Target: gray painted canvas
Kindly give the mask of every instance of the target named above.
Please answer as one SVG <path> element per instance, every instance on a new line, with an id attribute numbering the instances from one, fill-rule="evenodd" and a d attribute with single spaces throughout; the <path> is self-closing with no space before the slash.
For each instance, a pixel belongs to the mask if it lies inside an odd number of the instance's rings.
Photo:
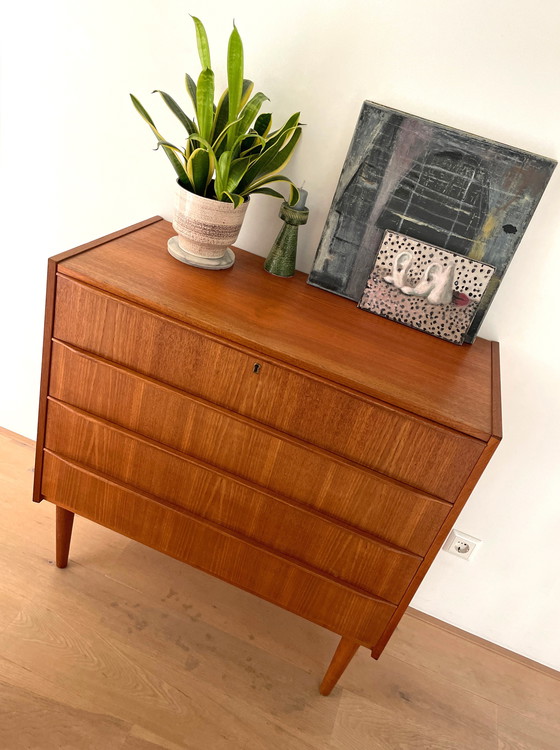
<path id="1" fill-rule="evenodd" d="M 556 165 L 554 160 L 527 152 L 370 102 L 364 102 L 309 278 L 311 284 L 357 301 L 361 298 L 371 273 L 385 230 L 393 231 L 491 265 L 495 271 L 464 339 L 472 342 Z"/>

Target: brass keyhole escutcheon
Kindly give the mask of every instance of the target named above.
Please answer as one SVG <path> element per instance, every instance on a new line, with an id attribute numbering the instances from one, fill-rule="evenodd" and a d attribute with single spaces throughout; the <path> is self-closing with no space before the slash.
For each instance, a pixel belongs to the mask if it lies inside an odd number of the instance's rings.
<path id="1" fill-rule="evenodd" d="M 259 363 L 254 363 L 253 368 L 253 370 L 252 370 L 254 374 L 259 374 L 259 373 L 261 369 L 261 364 Z"/>

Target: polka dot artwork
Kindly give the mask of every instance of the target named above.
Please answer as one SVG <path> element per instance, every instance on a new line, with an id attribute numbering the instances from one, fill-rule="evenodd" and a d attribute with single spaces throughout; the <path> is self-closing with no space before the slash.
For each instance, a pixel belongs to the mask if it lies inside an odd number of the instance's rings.
<path id="1" fill-rule="evenodd" d="M 360 308 L 457 344 L 462 343 L 494 271 L 493 266 L 435 246 L 427 244 L 396 232 L 386 231 L 382 239 L 375 264 L 358 305 Z"/>

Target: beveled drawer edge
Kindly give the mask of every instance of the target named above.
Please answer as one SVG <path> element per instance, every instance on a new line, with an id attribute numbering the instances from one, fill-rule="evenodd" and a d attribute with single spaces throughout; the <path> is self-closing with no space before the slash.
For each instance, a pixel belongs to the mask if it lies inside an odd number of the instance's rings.
<path id="1" fill-rule="evenodd" d="M 56 285 L 60 263 L 67 259 L 75 256 L 118 238 L 142 229 L 150 225 L 164 220 L 159 216 L 155 216 L 119 230 L 51 257 L 47 260 L 47 273 L 46 296 L 44 324 L 38 419 L 35 460 L 35 469 L 32 496 L 33 502 L 39 502 L 43 499 L 41 493 L 41 482 L 43 462 L 43 449 L 46 421 L 47 398 L 49 389 L 52 341 L 52 334 L 54 326 L 56 291 Z"/>
<path id="2" fill-rule="evenodd" d="M 68 272 L 63 272 L 62 267 L 57 269 L 57 275 L 63 276 L 72 283 L 89 288 L 97 294 L 108 298 L 121 304 L 135 308 L 145 314 L 150 315 L 191 331 L 195 334 L 255 359 L 264 361 L 273 366 L 285 369 L 296 375 L 303 375 L 309 379 L 376 407 L 393 412 L 405 418 L 444 433 L 454 433 L 458 436 L 477 441 L 485 445 L 490 437 L 489 433 L 476 430 L 469 432 L 457 426 L 445 425 L 390 403 L 377 396 L 370 395 L 311 371 L 302 366 L 297 367 L 281 359 L 278 354 L 270 354 L 261 352 L 198 327 L 193 323 L 187 323 L 134 301 L 106 291 Z"/>
<path id="3" fill-rule="evenodd" d="M 363 474 L 372 475 L 380 482 L 394 486 L 418 497 L 440 503 L 448 507 L 453 505 L 453 501 L 434 495 L 378 471 L 344 456 L 337 454 L 259 421 L 235 412 L 175 386 L 158 380 L 148 375 L 139 372 L 59 339 L 53 338 L 53 342 L 83 358 L 99 362 L 103 365 L 123 372 L 135 378 L 149 382 L 159 388 L 173 392 L 182 397 L 202 405 L 204 407 L 235 420 L 252 428 L 268 434 L 275 438 L 292 444 L 304 450 L 314 453 L 338 464 L 349 466 Z"/>
<path id="4" fill-rule="evenodd" d="M 271 491 L 264 487 L 204 461 L 128 429 L 53 397 L 49 396 L 47 401 L 55 403 L 63 408 L 75 413 L 92 422 L 96 422 L 115 432 L 123 433 L 130 438 L 173 456 L 186 463 L 191 464 L 211 474 L 220 476 L 228 481 L 245 487 L 254 492 L 272 499 L 303 513 L 308 516 L 318 517 L 324 523 L 341 528 L 348 533 L 366 540 L 378 546 L 407 557 L 422 561 L 422 556 L 378 537 L 371 533 L 353 526 L 347 522 L 324 513 L 318 509 L 314 509 L 296 500 Z M 70 463 L 74 462 L 70 459 L 56 452 L 56 455 Z M 127 484 L 130 488 L 142 494 L 144 491 Z M 204 518 L 192 512 L 188 511 L 191 516 L 198 518 Z M 93 473 L 102 473 L 79 464 Z M 111 479 L 118 484 L 126 484 L 117 479 Z M 172 502 L 161 500 L 176 508 Z M 51 454 L 55 452 L 46 448 Z"/>
<path id="5" fill-rule="evenodd" d="M 281 559 L 291 565 L 304 571 L 309 574 L 327 581 L 332 584 L 352 592 L 366 599 L 382 603 L 396 609 L 396 604 L 340 579 L 330 574 L 298 560 L 286 554 L 270 548 L 265 545 L 242 534 L 197 515 L 164 499 L 138 489 L 98 471 L 93 470 L 88 467 L 64 457 L 54 451 L 44 448 L 45 453 L 66 464 L 75 470 L 92 476 L 108 484 L 141 497 L 144 501 L 163 506 L 187 518 L 194 523 L 209 527 L 216 532 L 230 537 L 255 548 L 267 555 Z M 55 500 L 51 501 L 56 504 Z"/>

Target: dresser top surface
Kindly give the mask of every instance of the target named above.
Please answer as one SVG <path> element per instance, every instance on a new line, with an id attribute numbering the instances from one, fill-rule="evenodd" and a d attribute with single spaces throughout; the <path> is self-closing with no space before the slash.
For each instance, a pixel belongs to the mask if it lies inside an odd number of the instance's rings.
<path id="1" fill-rule="evenodd" d="M 293 279 L 278 278 L 264 272 L 262 257 L 237 249 L 235 266 L 226 270 L 208 271 L 181 264 L 167 253 L 167 240 L 175 234 L 170 224 L 162 220 L 154 220 L 56 257 L 59 272 L 120 297 L 339 383 L 412 413 L 483 440 L 500 433 L 499 402 L 499 382 L 497 346 L 480 337 L 471 345 L 457 346 L 358 309 L 354 302 L 308 285 L 306 275 L 298 272 Z"/>

